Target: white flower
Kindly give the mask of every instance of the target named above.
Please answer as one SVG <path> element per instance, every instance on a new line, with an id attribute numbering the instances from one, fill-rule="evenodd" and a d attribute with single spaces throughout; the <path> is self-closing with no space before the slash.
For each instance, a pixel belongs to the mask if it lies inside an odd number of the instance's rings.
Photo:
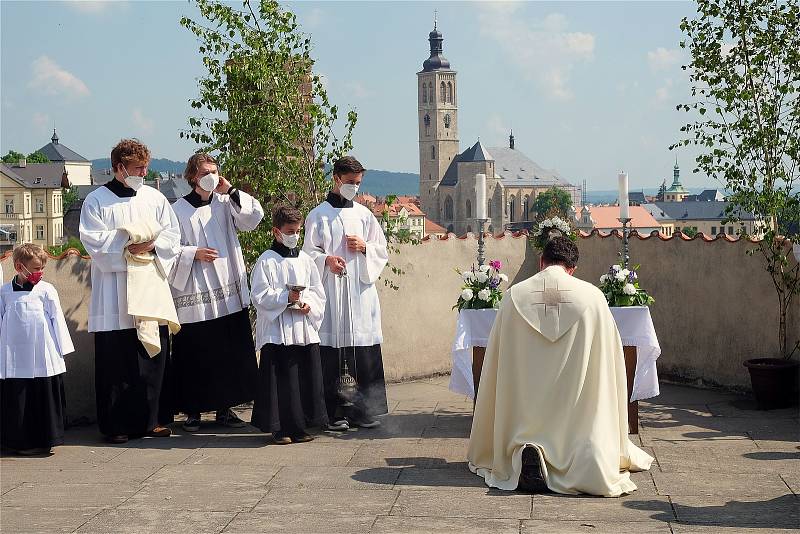
<path id="1" fill-rule="evenodd" d="M 464 301 L 469 301 L 473 298 L 474 294 L 472 290 L 468 288 L 462 291 L 461 296 Z"/>
<path id="2" fill-rule="evenodd" d="M 464 271 L 462 275 L 464 281 L 467 282 L 468 282 L 474 279 L 473 278 L 474 274 L 470 271 Z"/>
<path id="3" fill-rule="evenodd" d="M 607 274 L 603 274 L 600 278 L 600 282 L 602 283 L 606 283 L 607 282 L 609 277 L 608 276 Z"/>
<path id="4" fill-rule="evenodd" d="M 624 270 L 620 271 L 620 274 L 625 275 L 623 276 L 628 277 L 630 273 L 631 272 L 627 269 L 622 269 Z"/>
<path id="5" fill-rule="evenodd" d="M 621 272 L 617 272 L 615 275 L 616 280 L 621 282 L 626 280 L 627 276 L 625 275 Z"/>
<path id="6" fill-rule="evenodd" d="M 627 283 L 623 288 L 623 293 L 627 295 L 635 295 L 637 291 L 634 285 L 630 283 Z"/>
<path id="7" fill-rule="evenodd" d="M 507 275 L 502 273 L 498 275 L 499 276 L 502 282 L 507 282 L 509 279 Z"/>
<path id="8" fill-rule="evenodd" d="M 488 279 L 488 275 L 484 272 L 478 272 L 474 275 L 476 276 L 476 280 L 480 283 L 484 283 L 489 280 Z"/>
<path id="9" fill-rule="evenodd" d="M 612 269 L 615 271 L 620 271 L 621 269 L 622 268 L 618 265 L 616 264 L 612 266 Z"/>
<path id="10" fill-rule="evenodd" d="M 478 292 L 478 298 L 481 300 L 486 301 L 488 302 L 490 298 L 491 292 L 488 288 L 487 289 L 483 289 Z"/>
<path id="11" fill-rule="evenodd" d="M 490 268 L 490 266 L 488 265 L 481 265 L 479 268 L 479 270 L 483 272 L 487 272 Z"/>

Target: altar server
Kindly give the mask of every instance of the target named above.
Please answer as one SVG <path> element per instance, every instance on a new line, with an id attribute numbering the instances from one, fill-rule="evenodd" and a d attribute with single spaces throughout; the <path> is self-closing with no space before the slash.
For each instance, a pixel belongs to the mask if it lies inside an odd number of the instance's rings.
<path id="1" fill-rule="evenodd" d="M 170 430 L 158 423 L 159 403 L 165 368 L 170 349 L 168 325 L 160 324 L 158 331 L 160 352 L 151 355 L 139 339 L 134 316 L 130 311 L 127 293 L 129 271 L 126 257 L 150 254 L 162 278 L 170 273 L 180 245 L 180 232 L 177 219 L 167 200 L 160 191 L 144 184 L 150 159 L 149 149 L 137 139 L 123 139 L 110 152 L 114 178 L 88 195 L 83 203 L 80 219 L 80 238 L 91 258 L 91 299 L 89 309 L 88 330 L 95 333 L 95 385 L 99 431 L 114 443 L 125 443 L 130 436 L 149 435 L 159 437 L 170 436 Z M 156 238 L 145 242 L 128 244 L 131 237 L 123 227 L 147 221 L 155 230 Z M 166 297 L 170 299 L 169 287 L 165 284 Z"/>
<path id="2" fill-rule="evenodd" d="M 17 275 L 8 283 L 0 286 L 0 442 L 4 448 L 14 449 L 21 455 L 48 454 L 52 447 L 63 443 L 65 410 L 64 375 L 66 371 L 64 355 L 74 352 L 73 346 L 55 287 L 42 279 L 44 266 L 48 258 L 44 250 L 38 245 L 27 243 L 14 248 L 12 259 Z"/>
<path id="3" fill-rule="evenodd" d="M 181 240 L 180 253 L 171 275 L 174 300 L 183 331 L 174 336 L 173 361 L 173 400 L 175 409 L 188 414 L 183 428 L 190 432 L 199 431 L 201 412 L 216 411 L 216 423 L 236 428 L 246 425 L 231 408 L 254 399 L 257 373 L 257 362 L 248 309 L 250 301 L 246 268 L 237 232 L 256 230 L 264 215 L 261 205 L 254 197 L 236 188 L 224 177 L 220 176 L 216 160 L 208 154 L 198 153 L 189 158 L 184 175 L 194 190 L 172 205 L 180 224 Z"/>
<path id="4" fill-rule="evenodd" d="M 366 169 L 354 158 L 347 156 L 336 161 L 333 168 L 334 187 L 325 200 L 311 211 L 306 220 L 303 250 L 313 258 L 320 272 L 326 295 L 326 310 L 320 330 L 320 340 L 327 409 L 331 430 L 345 430 L 351 426 L 370 428 L 381 424 L 375 417 L 388 412 L 381 349 L 383 339 L 381 327 L 381 313 L 376 284 L 388 260 L 386 240 L 380 224 L 368 208 L 354 201 Z M 349 402 L 342 403 L 337 382 L 347 366 L 347 373 L 354 376 L 357 383 L 357 395 Z M 342 411 L 342 404 L 354 404 Z"/>
<path id="5" fill-rule="evenodd" d="M 555 237 L 545 245 L 540 263 L 541 272 L 511 288 L 503 300 L 488 342 L 473 420 L 467 457 L 470 470 L 484 478 L 486 485 L 504 490 L 522 489 L 537 492 L 551 491 L 567 494 L 584 493 L 611 497 L 629 493 L 637 489 L 628 472 L 649 469 L 653 459 L 628 439 L 626 377 L 622 346 L 616 325 L 603 295 L 596 287 L 572 276 L 578 262 L 578 248 L 569 238 Z"/>
<path id="6" fill-rule="evenodd" d="M 310 256 L 298 248 L 302 215 L 297 209 L 279 205 L 273 212 L 273 242 L 271 248 L 262 254 L 255 265 L 252 275 L 252 298 L 257 311 L 257 344 L 261 347 L 260 358 L 259 385 L 253 409 L 252 423 L 265 432 L 271 432 L 276 443 L 283 444 L 306 442 L 313 439 L 306 429 L 327 425 L 320 358 L 318 330 L 322 322 L 325 302 L 324 291 L 318 270 Z"/>

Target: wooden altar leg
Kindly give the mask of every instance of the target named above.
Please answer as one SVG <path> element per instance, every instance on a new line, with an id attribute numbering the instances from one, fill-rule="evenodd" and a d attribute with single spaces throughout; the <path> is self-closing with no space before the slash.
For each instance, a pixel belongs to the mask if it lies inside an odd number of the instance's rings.
<path id="1" fill-rule="evenodd" d="M 627 381 L 627 400 L 631 398 L 637 362 L 637 348 L 634 346 L 623 346 Z M 638 401 L 628 402 L 628 415 L 629 433 L 634 434 L 639 434 Z"/>
<path id="2" fill-rule="evenodd" d="M 477 397 L 480 379 L 486 348 L 484 347 L 473 347 L 472 369 L 474 389 L 474 402 L 476 401 Z"/>

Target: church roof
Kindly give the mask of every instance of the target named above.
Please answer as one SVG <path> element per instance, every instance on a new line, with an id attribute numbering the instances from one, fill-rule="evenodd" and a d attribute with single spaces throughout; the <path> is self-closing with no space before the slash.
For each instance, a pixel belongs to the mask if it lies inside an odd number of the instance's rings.
<path id="1" fill-rule="evenodd" d="M 88 162 L 88 160 L 67 147 L 59 143 L 59 139 L 54 129 L 54 132 L 50 143 L 39 149 L 51 162 Z"/>
<path id="2" fill-rule="evenodd" d="M 622 223 L 618 220 L 620 216 L 620 206 L 590 206 L 589 209 L 595 228 L 605 228 L 609 229 L 616 228 L 622 228 Z M 659 228 L 659 224 L 649 211 L 640 206 L 629 206 L 629 215 L 632 219 L 630 223 L 631 228 Z"/>
<path id="3" fill-rule="evenodd" d="M 494 161 L 495 172 L 504 186 L 533 187 L 569 187 L 573 185 L 561 176 L 557 171 L 545 169 L 536 163 L 519 150 L 503 147 L 493 147 L 485 148 L 480 142 L 454 157 L 441 182 L 442 186 L 455 186 L 458 181 L 457 167 L 459 162 L 482 161 Z M 482 155 L 485 159 L 473 159 Z"/>
<path id="4" fill-rule="evenodd" d="M 663 221 L 670 221 L 673 219 L 669 215 L 656 204 L 652 203 L 644 203 L 639 206 L 646 210 L 652 215 L 654 219 L 660 222 Z"/>

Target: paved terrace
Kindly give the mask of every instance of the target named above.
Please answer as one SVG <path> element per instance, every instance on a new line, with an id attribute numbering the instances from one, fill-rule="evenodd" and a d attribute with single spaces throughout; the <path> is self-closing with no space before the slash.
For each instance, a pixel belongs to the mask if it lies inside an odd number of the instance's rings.
<path id="1" fill-rule="evenodd" d="M 48 458 L 3 457 L 0 461 L 2 488 L 2 533 L 62 532 L 167 532 L 478 533 L 590 532 L 595 533 L 782 532 L 800 528 L 800 462 L 798 410 L 757 412 L 747 397 L 665 384 L 661 396 L 641 406 L 642 428 L 639 441 L 657 460 L 650 472 L 633 475 L 640 490 L 628 497 L 613 499 L 508 493 L 488 489 L 466 469 L 465 458 L 470 424 L 471 402 L 448 391 L 446 377 L 389 386 L 391 412 L 380 429 L 351 431 L 343 435 L 324 434 L 312 443 L 286 446 L 271 445 L 268 438 L 248 427 L 240 432 L 209 426 L 190 436 L 179 429 L 170 439 L 140 439 L 119 447 L 100 442 L 95 427 L 69 429 L 66 443 Z"/>

